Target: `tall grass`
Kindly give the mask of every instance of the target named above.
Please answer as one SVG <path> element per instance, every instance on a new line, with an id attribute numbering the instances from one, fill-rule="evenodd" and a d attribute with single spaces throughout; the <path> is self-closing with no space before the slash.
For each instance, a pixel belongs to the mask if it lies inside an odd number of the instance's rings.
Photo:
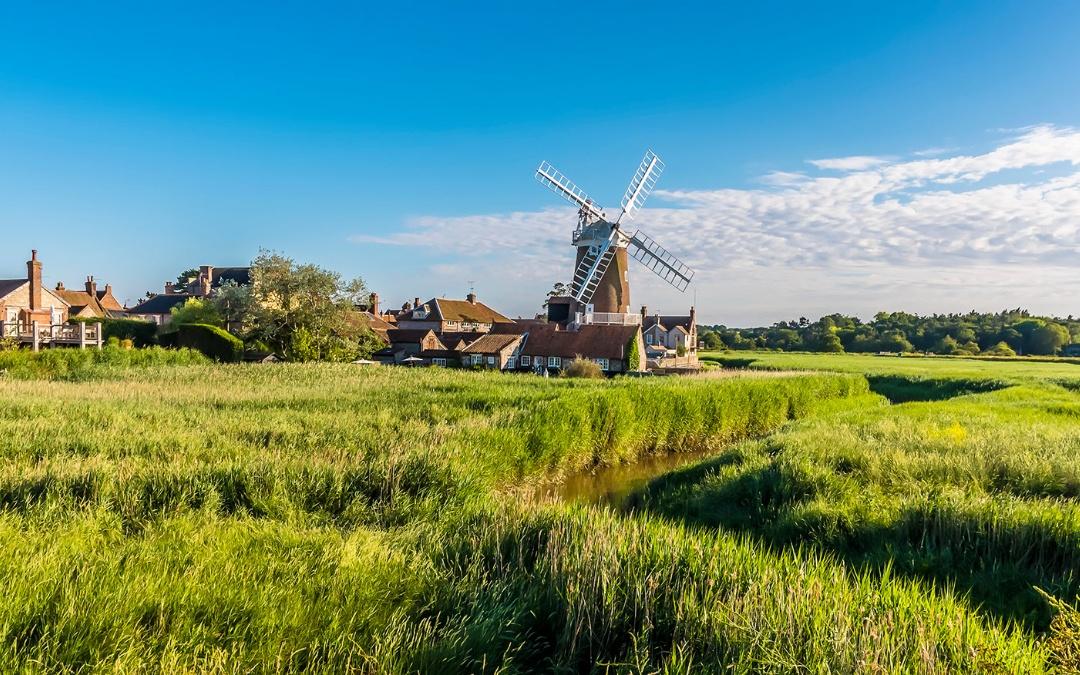
<path id="1" fill-rule="evenodd" d="M 648 507 L 681 520 L 755 534 L 775 546 L 809 543 L 862 568 L 891 570 L 960 588 L 982 610 L 1045 631 L 1052 617 L 1051 608 L 1035 589 L 1042 589 L 1071 602 L 1080 591 L 1080 463 L 1079 398 L 1053 385 L 1026 385 L 938 402 L 845 411 L 808 420 L 770 437 L 767 441 L 743 445 L 718 458 L 656 481 L 641 499 Z"/>
<path id="2" fill-rule="evenodd" d="M 24 349 L 0 351 L 0 375 L 10 379 L 49 379 L 77 381 L 101 378 L 122 369 L 139 368 L 155 368 L 206 363 L 207 359 L 193 349 L 169 350 L 157 347 L 141 349 L 126 349 L 116 346 L 106 346 L 100 349 L 79 349 L 69 348 L 46 349 L 36 352 Z"/>
<path id="3" fill-rule="evenodd" d="M 1061 662 L 1073 642 L 1064 628 L 1042 641 L 1050 607 L 1032 586 L 1070 602 L 1077 560 L 1077 394 L 1033 379 L 984 393 L 889 407 L 858 374 L 594 381 L 432 370 L 365 369 L 344 365 L 245 365 L 108 363 L 106 354 L 63 367 L 36 362 L 0 385 L 0 670 L 443 672 L 628 671 L 1039 672 Z M 517 499 L 525 487 L 596 467 L 631 462 L 651 453 L 716 450 L 716 459 L 654 483 L 629 513 L 566 505 L 537 506 Z"/>

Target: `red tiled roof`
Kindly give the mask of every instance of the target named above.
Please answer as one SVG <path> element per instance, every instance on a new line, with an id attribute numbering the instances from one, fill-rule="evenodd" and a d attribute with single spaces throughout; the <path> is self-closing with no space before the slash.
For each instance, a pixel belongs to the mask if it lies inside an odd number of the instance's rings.
<path id="1" fill-rule="evenodd" d="M 520 353 L 531 356 L 555 356 L 572 359 L 577 356 L 592 358 L 625 359 L 627 345 L 640 329 L 636 326 L 606 325 L 584 325 L 575 331 L 556 330 L 552 328 L 534 329 L 530 330 Z"/>
<path id="2" fill-rule="evenodd" d="M 84 291 L 58 288 L 51 292 L 70 305 L 71 309 L 71 314 L 78 314 L 84 308 L 89 306 L 96 316 L 104 317 L 107 313 L 96 297 Z"/>
<path id="3" fill-rule="evenodd" d="M 501 352 L 505 349 L 519 342 L 523 336 L 516 335 L 485 334 L 467 346 L 463 351 L 464 353 L 477 354 L 493 354 Z"/>
<path id="4" fill-rule="evenodd" d="M 453 300 L 441 298 L 434 298 L 425 303 L 432 311 L 431 318 L 435 320 L 441 320 L 465 322 L 472 322 L 484 324 L 508 323 L 513 321 L 481 302 L 470 303 L 466 300 Z"/>

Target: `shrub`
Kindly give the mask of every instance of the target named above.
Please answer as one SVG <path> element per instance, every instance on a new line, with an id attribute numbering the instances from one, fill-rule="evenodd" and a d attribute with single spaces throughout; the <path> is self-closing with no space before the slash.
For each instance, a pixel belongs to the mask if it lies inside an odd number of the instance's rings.
<path id="1" fill-rule="evenodd" d="M 995 356 L 1000 356 L 1015 357 L 1016 353 L 1014 349 L 1002 340 L 992 347 L 983 352 L 983 354 Z"/>
<path id="2" fill-rule="evenodd" d="M 603 372 L 599 365 L 593 361 L 578 356 L 564 369 L 563 373 L 564 377 L 577 378 L 597 379 L 603 377 Z"/>
<path id="3" fill-rule="evenodd" d="M 153 323 L 136 319 L 104 319 L 101 323 L 103 337 L 107 340 L 114 337 L 120 340 L 129 340 L 137 347 L 147 347 L 156 343 L 157 326 Z"/>
<path id="4" fill-rule="evenodd" d="M 178 344 L 182 347 L 194 348 L 209 357 L 222 362 L 239 362 L 243 355 L 243 342 L 239 339 L 220 328 L 206 324 L 184 324 L 179 327 L 178 334 Z"/>
<path id="5" fill-rule="evenodd" d="M 627 357 L 626 369 L 629 371 L 635 371 L 639 370 L 640 355 L 638 337 L 636 335 L 629 340 L 626 351 Z"/>

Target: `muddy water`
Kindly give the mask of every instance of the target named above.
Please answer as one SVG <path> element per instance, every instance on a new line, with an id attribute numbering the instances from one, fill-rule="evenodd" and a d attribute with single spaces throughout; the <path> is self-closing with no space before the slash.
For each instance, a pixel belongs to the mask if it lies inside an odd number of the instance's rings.
<path id="1" fill-rule="evenodd" d="M 553 501 L 566 503 L 579 502 L 617 506 L 622 505 L 628 497 L 642 488 L 652 479 L 682 467 L 716 455 L 724 451 L 722 447 L 703 451 L 665 454 L 646 457 L 632 464 L 601 467 L 593 471 L 574 475 L 560 483 L 541 487 L 531 496 L 535 502 L 549 502 Z"/>

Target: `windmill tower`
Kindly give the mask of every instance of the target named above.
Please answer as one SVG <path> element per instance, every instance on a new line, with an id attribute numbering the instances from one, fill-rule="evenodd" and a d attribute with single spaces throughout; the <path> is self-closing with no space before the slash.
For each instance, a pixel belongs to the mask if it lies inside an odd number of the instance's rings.
<path id="1" fill-rule="evenodd" d="M 578 222 L 572 236 L 572 243 L 577 249 L 574 275 L 571 284 L 571 298 L 578 306 L 570 311 L 582 311 L 585 316 L 597 317 L 596 323 L 624 323 L 615 315 L 628 316 L 630 304 L 628 270 L 628 259 L 633 257 L 680 291 L 685 291 L 695 272 L 638 229 L 632 236 L 619 226 L 625 217 L 629 221 L 642 207 L 664 167 L 659 157 L 648 150 L 621 200 L 621 214 L 613 221 L 608 220 L 604 210 L 563 174 L 546 161 L 541 163 L 536 172 L 536 180 L 578 207 Z"/>

